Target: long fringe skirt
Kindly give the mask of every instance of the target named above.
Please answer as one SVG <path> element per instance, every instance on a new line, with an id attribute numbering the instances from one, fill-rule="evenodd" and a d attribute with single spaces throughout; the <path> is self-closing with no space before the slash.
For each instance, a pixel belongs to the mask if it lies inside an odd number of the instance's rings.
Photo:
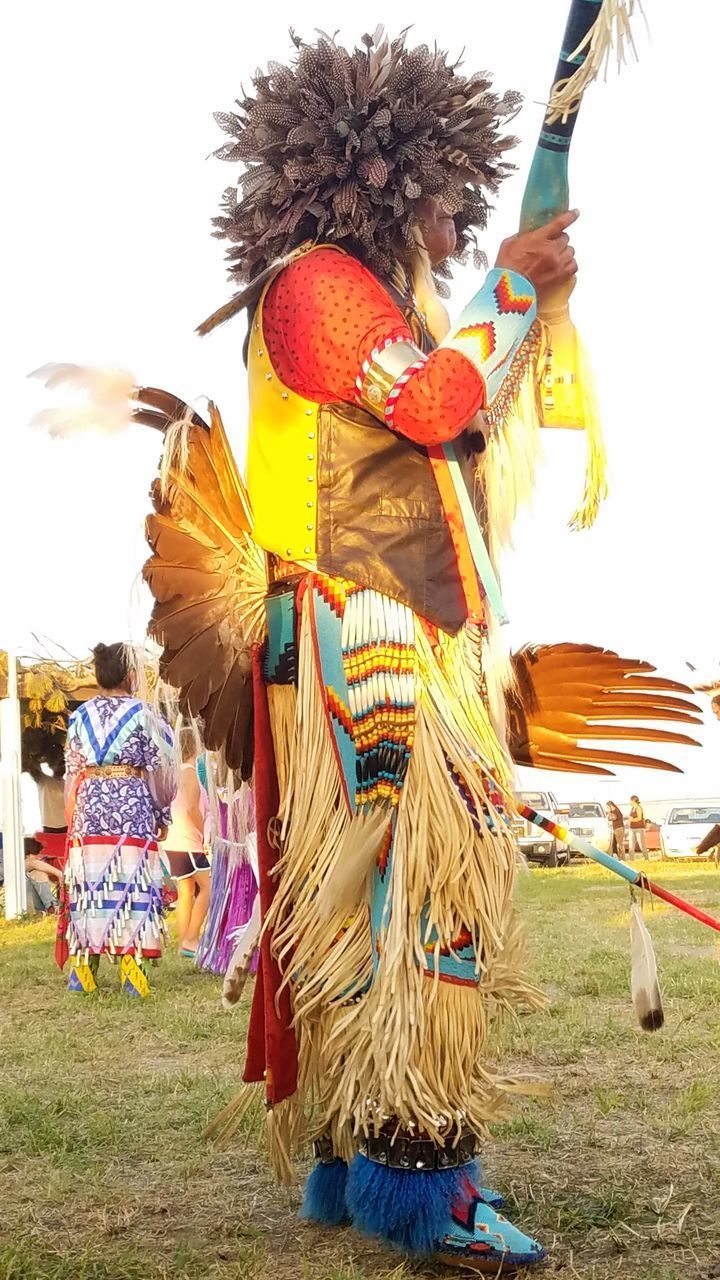
<path id="1" fill-rule="evenodd" d="M 133 954 L 138 957 L 155 958 L 161 956 L 164 927 L 162 908 L 162 870 L 156 841 L 127 836 L 88 835 L 72 838 L 64 872 L 64 884 L 69 913 L 66 934 L 68 952 L 71 957 L 106 954 L 111 955 Z"/>
<path id="2" fill-rule="evenodd" d="M 281 851 L 277 890 L 269 923 L 275 953 L 291 992 L 299 1046 L 300 1080 L 286 1132 L 290 1149 L 307 1137 L 330 1132 L 337 1153 L 351 1159 L 361 1138 L 393 1123 L 444 1144 L 468 1128 L 482 1135 L 488 1123 L 506 1113 L 509 1094 L 526 1091 L 522 1083 L 500 1077 L 488 1066 L 486 1044 L 490 1019 L 496 1010 L 540 1006 L 543 997 L 523 978 L 520 966 L 521 938 L 510 906 L 518 856 L 498 801 L 510 778 L 509 764 L 492 721 L 480 629 L 467 627 L 455 638 L 440 633 L 391 598 L 318 575 L 310 575 L 296 596 L 298 645 L 296 682 L 268 683 L 268 699 L 280 793 L 276 840 Z M 271 642 L 282 629 L 269 618 Z"/>

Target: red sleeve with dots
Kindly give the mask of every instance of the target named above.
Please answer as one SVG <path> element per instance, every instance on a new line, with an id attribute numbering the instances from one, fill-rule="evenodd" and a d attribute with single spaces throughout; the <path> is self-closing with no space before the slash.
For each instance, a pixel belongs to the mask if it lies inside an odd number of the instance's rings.
<path id="1" fill-rule="evenodd" d="M 284 269 L 268 289 L 263 310 L 264 343 L 276 373 L 289 388 L 305 398 L 319 402 L 341 400 L 356 404 L 356 379 L 370 353 L 389 338 L 413 339 L 404 317 L 377 279 L 353 257 L 328 248 L 319 248 Z M 484 404 L 484 380 L 465 356 L 449 348 L 433 352 L 402 389 L 394 407 L 393 428 L 416 442 L 429 445 L 456 438 Z"/>

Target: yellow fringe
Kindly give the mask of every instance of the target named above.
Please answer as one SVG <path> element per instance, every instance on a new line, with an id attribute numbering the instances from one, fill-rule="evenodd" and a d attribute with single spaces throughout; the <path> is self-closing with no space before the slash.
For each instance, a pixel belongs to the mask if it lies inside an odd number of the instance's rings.
<path id="1" fill-rule="evenodd" d="M 569 522 L 572 529 L 579 530 L 591 527 L 595 520 L 601 503 L 607 496 L 607 457 L 602 430 L 593 375 L 585 347 L 577 335 L 577 353 L 578 371 L 583 400 L 583 421 L 587 446 L 587 456 L 585 486 L 582 500 Z"/>
<path id="2" fill-rule="evenodd" d="M 478 468 L 488 507 L 489 551 L 495 563 L 502 548 L 511 545 L 512 527 L 519 507 L 529 503 L 534 487 L 536 465 L 540 456 L 540 428 L 584 429 L 587 443 L 587 459 L 583 495 L 568 524 L 575 530 L 589 528 L 594 522 L 601 503 L 607 495 L 607 461 L 593 376 L 587 353 L 570 317 L 568 303 L 571 288 L 561 290 L 541 316 L 542 342 L 528 365 L 518 390 L 508 406 L 488 415 L 490 430 L 488 446 Z"/>

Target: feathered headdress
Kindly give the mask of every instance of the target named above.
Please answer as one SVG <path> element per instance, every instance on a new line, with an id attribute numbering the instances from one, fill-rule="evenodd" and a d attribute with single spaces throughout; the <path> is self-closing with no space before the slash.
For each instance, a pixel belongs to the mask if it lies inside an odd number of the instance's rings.
<path id="1" fill-rule="evenodd" d="M 289 67 L 274 63 L 253 78 L 254 95 L 238 100 L 238 112 L 217 113 L 215 118 L 231 139 L 214 153 L 219 158 L 246 166 L 238 185 L 224 191 L 221 216 L 214 219 L 215 235 L 232 242 L 228 254 L 231 278 L 244 286 L 305 241 L 343 243 L 361 255 L 373 269 L 386 274 L 400 255 L 414 250 L 414 202 L 421 197 L 437 197 L 456 222 L 457 237 L 456 259 L 462 259 L 475 241 L 474 229 L 486 227 L 488 196 L 512 168 L 501 156 L 517 140 L 502 133 L 503 125 L 515 115 L 522 99 L 513 92 L 497 97 L 485 72 L 465 77 L 444 53 L 424 45 L 409 50 L 404 32 L 391 42 L 381 26 L 350 53 L 325 34 L 314 44 L 306 44 L 290 32 L 298 54 Z"/>

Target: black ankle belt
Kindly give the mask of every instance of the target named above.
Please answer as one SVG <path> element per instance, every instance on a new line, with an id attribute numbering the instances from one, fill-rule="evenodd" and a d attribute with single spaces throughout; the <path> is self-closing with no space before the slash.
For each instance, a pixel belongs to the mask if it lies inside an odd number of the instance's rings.
<path id="1" fill-rule="evenodd" d="M 324 1164 L 332 1164 L 337 1158 L 334 1151 L 331 1137 L 324 1135 L 314 1140 L 314 1151 L 317 1159 Z"/>
<path id="2" fill-rule="evenodd" d="M 362 1140 L 359 1148 L 369 1161 L 388 1167 L 416 1171 L 427 1171 L 459 1168 L 472 1163 L 478 1152 L 478 1139 L 474 1133 L 464 1132 L 456 1144 L 442 1147 L 427 1138 L 382 1133 Z"/>

